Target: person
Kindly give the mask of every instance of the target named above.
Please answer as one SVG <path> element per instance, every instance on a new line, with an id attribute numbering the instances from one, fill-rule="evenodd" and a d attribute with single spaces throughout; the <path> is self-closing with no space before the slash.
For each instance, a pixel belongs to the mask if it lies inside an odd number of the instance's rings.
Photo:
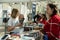
<path id="1" fill-rule="evenodd" d="M 12 10 L 10 19 L 8 21 L 7 31 L 9 32 L 14 30 L 16 26 L 20 26 L 22 24 L 20 23 L 19 22 L 18 16 L 19 12 L 18 9 L 13 8 Z"/>
<path id="2" fill-rule="evenodd" d="M 34 16 L 34 23 L 38 23 L 39 22 L 41 18 L 41 14 L 40 13 L 36 13 L 38 14 Z M 36 19 L 37 19 L 37 20 L 36 21 Z"/>
<path id="3" fill-rule="evenodd" d="M 41 14 L 40 24 L 41 23 L 46 24 L 46 21 L 47 19 L 45 14 Z"/>
<path id="4" fill-rule="evenodd" d="M 23 26 L 24 19 L 25 19 L 23 14 L 20 14 L 19 17 L 19 21 Z"/>
<path id="5" fill-rule="evenodd" d="M 59 35 L 60 37 L 60 16 L 57 15 L 57 8 L 55 4 L 48 4 L 47 7 L 47 13 L 49 17 L 49 19 L 45 26 L 44 25 L 44 30 L 48 36 L 48 40 L 60 40 Z"/>

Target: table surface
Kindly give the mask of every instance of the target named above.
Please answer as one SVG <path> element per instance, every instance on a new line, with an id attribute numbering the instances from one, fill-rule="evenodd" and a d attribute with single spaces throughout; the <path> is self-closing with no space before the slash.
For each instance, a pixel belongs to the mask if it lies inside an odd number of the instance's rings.
<path id="1" fill-rule="evenodd" d="M 27 32 L 23 32 L 19 35 L 22 37 L 24 37 L 22 36 L 26 34 L 27 36 L 29 33 L 36 32 L 40 32 L 40 30 L 34 30 Z M 2 35 L 4 35 L 4 32 L 1 32 L 0 35 L 0 40 L 1 40 Z M 17 40 L 17 39 L 22 40 L 22 38 L 15 37 L 17 38 L 15 39 Z M 32 40 L 35 40 L 33 39 L 35 38 L 31 37 Z"/>

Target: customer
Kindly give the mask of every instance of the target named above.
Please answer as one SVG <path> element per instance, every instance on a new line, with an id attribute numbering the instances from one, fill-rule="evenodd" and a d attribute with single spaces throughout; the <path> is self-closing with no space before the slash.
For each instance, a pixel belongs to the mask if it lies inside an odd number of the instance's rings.
<path id="1" fill-rule="evenodd" d="M 23 25 L 24 20 L 24 16 L 25 15 L 21 14 L 19 16 L 19 22 Z"/>
<path id="2" fill-rule="evenodd" d="M 20 26 L 21 24 L 19 22 L 18 17 L 19 11 L 16 9 L 12 9 L 11 16 L 10 20 L 9 18 L 7 30 L 9 32 L 14 30 L 16 26 Z"/>
<path id="3" fill-rule="evenodd" d="M 45 14 L 41 14 L 40 24 L 41 23 L 46 24 L 46 21 L 47 19 Z"/>
<path id="4" fill-rule="evenodd" d="M 37 15 L 34 16 L 34 22 L 37 23 L 39 22 L 41 18 L 41 14 L 37 12 Z"/>
<path id="5" fill-rule="evenodd" d="M 57 10 L 55 9 L 57 9 L 56 5 L 52 4 L 48 4 L 47 7 L 47 13 L 49 17 L 49 19 L 47 23 L 44 28 L 44 30 L 48 36 L 48 40 L 60 40 L 59 38 L 60 34 L 60 16 L 57 15 Z"/>

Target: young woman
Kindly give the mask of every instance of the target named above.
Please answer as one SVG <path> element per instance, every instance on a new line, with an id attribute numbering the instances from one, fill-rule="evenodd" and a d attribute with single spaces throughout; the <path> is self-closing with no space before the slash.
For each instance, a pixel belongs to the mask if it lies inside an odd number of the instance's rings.
<path id="1" fill-rule="evenodd" d="M 40 24 L 41 23 L 46 24 L 46 21 L 47 19 L 45 14 L 41 14 Z"/>
<path id="2" fill-rule="evenodd" d="M 18 15 L 19 13 L 17 9 L 12 9 L 11 16 L 11 17 L 8 22 L 7 32 L 8 31 L 13 31 L 14 30 L 16 26 L 20 26 L 21 24 L 19 22 Z"/>
<path id="3" fill-rule="evenodd" d="M 34 16 L 34 23 L 38 23 L 40 21 L 41 17 L 40 15 L 42 14 L 38 14 Z"/>
<path id="4" fill-rule="evenodd" d="M 48 36 L 48 40 L 60 40 L 59 38 L 60 34 L 60 16 L 57 15 L 57 9 L 56 5 L 52 4 L 48 4 L 47 7 L 47 13 L 49 17 L 49 19 L 47 23 L 44 28 L 44 30 Z"/>

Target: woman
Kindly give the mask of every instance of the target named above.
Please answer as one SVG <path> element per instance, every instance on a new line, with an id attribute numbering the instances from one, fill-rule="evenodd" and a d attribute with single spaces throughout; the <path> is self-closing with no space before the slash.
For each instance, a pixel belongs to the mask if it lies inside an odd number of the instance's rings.
<path id="1" fill-rule="evenodd" d="M 18 14 L 19 14 L 17 9 L 12 9 L 11 16 L 11 17 L 8 22 L 8 23 L 7 31 L 9 32 L 14 30 L 16 26 L 20 26 L 21 24 L 19 22 L 18 18 Z"/>
<path id="2" fill-rule="evenodd" d="M 44 30 L 48 36 L 48 40 L 60 40 L 59 38 L 60 34 L 60 16 L 57 15 L 57 9 L 56 5 L 52 4 L 48 4 L 47 7 L 47 13 L 49 17 L 49 19 L 44 28 Z"/>
<path id="3" fill-rule="evenodd" d="M 46 24 L 46 19 L 47 19 L 45 14 L 42 14 L 41 16 L 40 23 Z"/>
<path id="4" fill-rule="evenodd" d="M 41 17 L 40 15 L 42 14 L 38 14 L 34 16 L 34 23 L 38 23 L 40 21 Z"/>

